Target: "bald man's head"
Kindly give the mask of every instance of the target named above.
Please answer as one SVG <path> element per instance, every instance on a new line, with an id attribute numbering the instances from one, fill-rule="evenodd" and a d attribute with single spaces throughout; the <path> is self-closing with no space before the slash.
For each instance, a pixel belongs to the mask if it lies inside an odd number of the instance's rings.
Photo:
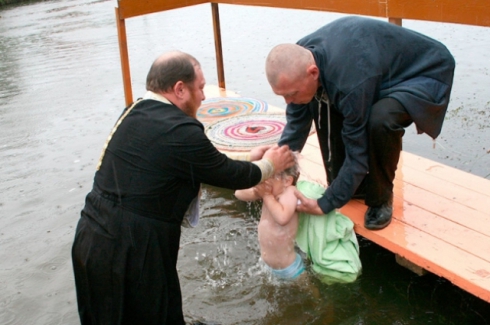
<path id="1" fill-rule="evenodd" d="M 284 97 L 286 103 L 305 104 L 311 101 L 320 85 L 320 72 L 313 56 L 312 52 L 296 44 L 280 44 L 273 48 L 270 52 L 266 60 L 266 74 L 271 87 L 275 94 Z"/>
<path id="2" fill-rule="evenodd" d="M 192 56 L 186 53 L 178 51 L 173 51 L 163 54 L 154 61 L 147 75 L 146 88 L 147 90 L 155 92 L 168 92 L 179 80 L 190 86 L 196 78 L 195 67 L 200 65 L 198 61 Z"/>
<path id="3" fill-rule="evenodd" d="M 266 60 L 266 75 L 269 82 L 272 87 L 276 86 L 281 78 L 292 80 L 303 78 L 309 65 L 315 64 L 313 57 L 310 51 L 296 44 L 281 44 L 274 47 L 270 52 Z"/>

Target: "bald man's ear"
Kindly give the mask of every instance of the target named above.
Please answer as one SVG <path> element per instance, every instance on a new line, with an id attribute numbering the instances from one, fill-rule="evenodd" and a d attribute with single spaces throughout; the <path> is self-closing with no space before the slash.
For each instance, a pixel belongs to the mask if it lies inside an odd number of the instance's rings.
<path id="1" fill-rule="evenodd" d="M 307 70 L 307 74 L 312 76 L 315 80 L 317 80 L 319 76 L 319 71 L 318 67 L 314 64 L 313 64 L 309 66 L 308 66 Z"/>

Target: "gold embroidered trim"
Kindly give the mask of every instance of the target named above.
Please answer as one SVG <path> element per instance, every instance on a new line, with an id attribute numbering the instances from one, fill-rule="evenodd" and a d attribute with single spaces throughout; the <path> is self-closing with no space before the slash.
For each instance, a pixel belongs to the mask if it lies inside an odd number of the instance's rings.
<path id="1" fill-rule="evenodd" d="M 140 99 L 133 103 L 131 107 L 127 109 L 125 113 L 122 115 L 114 126 L 109 135 L 104 145 L 96 168 L 97 172 L 100 169 L 105 152 L 112 137 L 123 120 L 131 111 L 135 106 L 138 103 L 143 99 Z"/>

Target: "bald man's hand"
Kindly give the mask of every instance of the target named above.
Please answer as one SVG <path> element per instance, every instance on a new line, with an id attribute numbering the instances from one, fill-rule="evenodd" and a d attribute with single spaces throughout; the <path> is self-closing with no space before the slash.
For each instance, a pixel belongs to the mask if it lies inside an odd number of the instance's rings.
<path id="1" fill-rule="evenodd" d="M 274 172 L 277 173 L 281 172 L 290 167 L 294 165 L 295 161 L 293 152 L 288 148 L 290 147 L 286 145 L 279 147 L 278 145 L 274 145 L 265 152 L 263 158 L 267 158 L 273 163 L 274 167 Z"/>
<path id="2" fill-rule="evenodd" d="M 295 189 L 295 194 L 298 199 L 298 203 L 296 209 L 297 212 L 310 214 L 313 215 L 323 215 L 324 213 L 321 209 L 318 204 L 318 201 L 315 199 L 310 199 L 304 196 L 299 190 Z"/>

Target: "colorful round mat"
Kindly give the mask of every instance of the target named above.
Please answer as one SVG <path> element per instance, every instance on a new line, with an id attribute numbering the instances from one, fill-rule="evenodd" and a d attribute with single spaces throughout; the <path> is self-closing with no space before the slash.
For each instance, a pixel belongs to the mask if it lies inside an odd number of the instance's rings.
<path id="1" fill-rule="evenodd" d="M 197 112 L 197 118 L 205 125 L 215 121 L 219 118 L 222 118 L 251 113 L 260 112 L 266 112 L 268 108 L 268 104 L 263 101 L 255 99 L 242 97 L 233 98 L 227 97 L 217 97 L 204 100 Z"/>
<path id="2" fill-rule="evenodd" d="M 248 151 L 257 146 L 264 145 L 274 144 L 278 142 L 286 124 L 286 119 L 285 114 L 250 113 L 246 115 L 238 115 L 218 120 L 206 126 L 205 130 L 208 137 L 218 150 L 237 151 Z"/>

